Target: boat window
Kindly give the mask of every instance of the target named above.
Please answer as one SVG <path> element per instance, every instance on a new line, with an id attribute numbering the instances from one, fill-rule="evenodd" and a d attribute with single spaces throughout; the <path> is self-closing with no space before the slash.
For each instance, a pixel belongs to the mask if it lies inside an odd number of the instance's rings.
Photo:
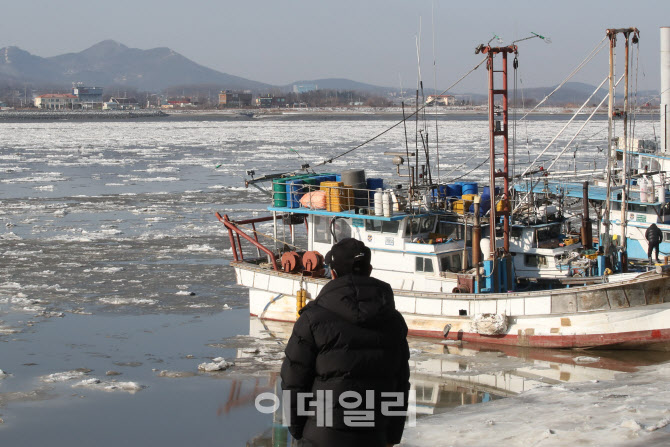
<path id="1" fill-rule="evenodd" d="M 398 233 L 400 221 L 382 221 L 382 232 L 385 233 L 391 233 L 396 234 Z"/>
<path id="2" fill-rule="evenodd" d="M 537 228 L 536 232 L 537 236 L 537 241 L 540 242 L 549 240 L 554 239 L 558 239 L 560 236 L 560 224 L 558 225 L 553 225 Z"/>
<path id="3" fill-rule="evenodd" d="M 378 220 L 366 219 L 365 222 L 365 227 L 367 231 L 373 231 L 378 232 L 382 231 L 382 221 Z"/>
<path id="4" fill-rule="evenodd" d="M 446 238 L 451 238 L 455 240 L 463 240 L 463 225 L 458 223 L 450 222 L 444 222 L 440 221 L 436 232 Z"/>
<path id="5" fill-rule="evenodd" d="M 408 236 L 411 234 L 414 235 L 418 234 L 420 229 L 420 219 L 418 218 L 409 218 L 411 219 L 407 219 L 407 222 L 405 230 L 405 235 Z"/>
<path id="6" fill-rule="evenodd" d="M 440 258 L 440 271 L 446 272 L 450 272 L 455 273 L 461 270 L 461 254 L 453 254 L 451 255 L 447 255 Z"/>
<path id="7" fill-rule="evenodd" d="M 418 272 L 432 273 L 434 271 L 433 268 L 432 258 L 417 257 L 416 258 L 415 270 Z"/>
<path id="8" fill-rule="evenodd" d="M 365 227 L 367 231 L 381 232 L 386 233 L 390 233 L 397 234 L 398 232 L 400 221 L 392 221 L 370 220 L 366 220 Z"/>
<path id="9" fill-rule="evenodd" d="M 430 386 L 420 385 L 416 385 L 416 402 L 432 403 L 434 398 L 434 393 L 435 387 L 431 385 Z"/>
<path id="10" fill-rule="evenodd" d="M 351 237 L 351 226 L 348 219 L 336 218 L 333 224 L 333 230 L 336 240 L 339 241 L 343 239 Z"/>
<path id="11" fill-rule="evenodd" d="M 434 230 L 435 226 L 436 216 L 428 216 L 430 217 L 425 217 L 421 219 L 421 232 L 431 232 Z"/>
<path id="12" fill-rule="evenodd" d="M 514 238 L 518 239 L 522 237 L 523 228 L 521 227 L 517 227 L 513 226 L 512 228 L 511 226 L 510 235 L 513 239 Z"/>
<path id="13" fill-rule="evenodd" d="M 314 220 L 313 238 L 314 242 L 323 243 L 331 243 L 331 238 L 329 224 L 330 226 L 330 218 L 325 216 L 321 216 L 315 215 Z"/>
<path id="14" fill-rule="evenodd" d="M 629 203 L 627 207 L 629 212 L 643 213 L 647 213 L 648 211 L 648 206 L 646 205 L 637 204 L 633 203 Z"/>
<path id="15" fill-rule="evenodd" d="M 663 242 L 670 242 L 670 232 L 663 232 Z"/>
<path id="16" fill-rule="evenodd" d="M 531 254 L 526 254 L 525 257 L 525 265 L 531 267 L 546 267 L 547 265 L 547 261 L 546 256 Z"/>
<path id="17" fill-rule="evenodd" d="M 436 216 L 427 216 L 429 217 L 418 218 L 414 218 L 408 219 L 405 231 L 405 235 L 407 236 L 411 234 L 414 235 L 421 233 L 428 233 L 433 232 L 434 228 L 435 228 Z"/>

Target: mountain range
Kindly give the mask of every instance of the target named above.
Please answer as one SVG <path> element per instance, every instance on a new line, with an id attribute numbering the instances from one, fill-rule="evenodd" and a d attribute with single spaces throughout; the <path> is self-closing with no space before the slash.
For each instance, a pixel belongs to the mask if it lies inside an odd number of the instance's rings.
<path id="1" fill-rule="evenodd" d="M 129 47 L 112 40 L 105 40 L 77 53 L 71 53 L 45 58 L 33 55 L 15 46 L 0 48 L 0 81 L 26 83 L 38 85 L 68 85 L 73 82 L 81 82 L 85 84 L 105 87 L 116 86 L 127 86 L 146 91 L 157 91 L 176 86 L 215 85 L 225 89 L 262 91 L 277 88 L 284 90 L 290 90 L 293 84 L 308 83 L 316 83 L 320 89 L 358 90 L 382 92 L 389 89 L 345 79 L 327 79 L 304 81 L 298 81 L 289 85 L 277 86 L 251 80 L 214 70 L 201 65 L 166 47 L 143 50 Z"/>
<path id="2" fill-rule="evenodd" d="M 297 81 L 289 85 L 276 86 L 220 72 L 196 63 L 169 48 L 163 47 L 144 50 L 128 47 L 113 40 L 105 40 L 77 53 L 70 53 L 44 58 L 35 55 L 13 46 L 0 48 L 0 82 L 24 85 L 68 87 L 72 82 L 81 82 L 86 85 L 108 87 L 126 86 L 144 91 L 157 92 L 171 87 L 196 86 L 208 85 L 216 88 L 236 90 L 251 90 L 257 92 L 265 92 L 275 89 L 290 91 L 293 84 L 315 84 L 321 89 L 362 91 L 382 95 L 398 90 L 339 78 Z M 595 87 L 586 84 L 570 82 L 566 84 L 547 104 L 577 103 L 587 99 Z M 552 91 L 553 87 L 523 89 L 524 98 L 537 101 Z M 638 92 L 638 96 L 651 98 L 658 97 L 658 91 Z M 475 93 L 470 95 L 475 103 L 484 100 L 485 95 Z"/>

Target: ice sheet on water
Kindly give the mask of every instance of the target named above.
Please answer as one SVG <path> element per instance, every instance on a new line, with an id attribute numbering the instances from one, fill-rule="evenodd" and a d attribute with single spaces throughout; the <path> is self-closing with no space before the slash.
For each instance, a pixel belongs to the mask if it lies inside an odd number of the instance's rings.
<path id="1" fill-rule="evenodd" d="M 176 177 L 133 177 L 127 180 L 135 182 L 175 182 L 180 180 L 180 178 Z"/>
<path id="2" fill-rule="evenodd" d="M 122 305 L 155 305 L 159 302 L 157 300 L 144 298 L 130 298 L 114 297 L 109 298 L 100 298 L 99 301 L 104 304 L 124 306 Z"/>
<path id="3" fill-rule="evenodd" d="M 91 379 L 86 379 L 72 385 L 73 388 L 84 388 L 109 392 L 123 391 L 133 394 L 145 388 L 146 387 L 134 382 L 128 381 L 124 382 L 110 381 L 105 381 L 95 378 L 89 378 Z"/>
<path id="4" fill-rule="evenodd" d="M 458 407 L 443 414 L 424 418 L 417 421 L 417 427 L 406 428 L 402 445 L 408 447 L 439 446 L 482 446 L 495 439 L 507 446 L 550 445 L 625 445 L 635 438 L 642 445 L 665 445 L 670 434 L 664 432 L 670 424 L 670 389 L 667 385 L 670 374 L 670 363 L 645 368 L 637 374 L 619 375 L 614 381 L 567 383 L 560 386 L 538 387 L 517 396 L 476 405 Z M 659 430 L 665 434 L 660 437 L 649 437 Z"/>
<path id="5" fill-rule="evenodd" d="M 207 363 L 207 362 L 198 365 L 198 370 L 206 372 L 222 371 L 226 370 L 235 364 L 231 362 L 227 362 L 224 358 L 218 357 L 219 358 L 214 358 L 212 362 Z"/>
<path id="6" fill-rule="evenodd" d="M 117 273 L 125 270 L 125 268 L 121 267 L 96 267 L 92 269 L 84 269 L 83 271 L 87 273 L 91 272 L 108 273 Z"/>
<path id="7" fill-rule="evenodd" d="M 17 235 L 13 232 L 8 232 L 6 233 L 0 234 L 0 240 L 22 240 L 23 238 Z"/>
<path id="8" fill-rule="evenodd" d="M 209 245 L 205 244 L 201 245 L 197 244 L 191 244 L 186 247 L 186 251 L 197 252 L 213 252 L 217 250 L 213 247 Z"/>
<path id="9" fill-rule="evenodd" d="M 80 379 L 86 376 L 88 373 L 87 371 L 79 370 L 72 370 L 68 371 L 55 373 L 40 377 L 40 381 L 47 383 L 53 383 L 64 382 L 77 379 Z"/>

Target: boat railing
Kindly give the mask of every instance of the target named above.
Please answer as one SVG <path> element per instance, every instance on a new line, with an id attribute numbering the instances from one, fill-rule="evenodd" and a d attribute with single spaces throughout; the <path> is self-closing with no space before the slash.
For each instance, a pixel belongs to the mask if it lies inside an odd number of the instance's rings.
<path id="1" fill-rule="evenodd" d="M 272 206 L 278 208 L 296 210 L 302 209 L 322 210 L 330 212 L 353 212 L 364 215 L 389 217 L 396 212 L 403 211 L 408 206 L 429 210 L 452 211 L 456 214 L 468 213 L 473 202 L 475 194 L 452 196 L 446 194 L 444 188 L 436 184 L 433 189 L 427 189 L 418 199 L 414 199 L 411 204 L 407 203 L 406 193 L 400 190 L 387 188 L 369 188 L 347 185 L 337 181 L 327 181 L 319 183 L 305 183 L 310 180 L 281 178 L 273 180 Z"/>
<path id="2" fill-rule="evenodd" d="M 241 243 L 241 238 L 245 239 L 260 251 L 264 252 L 268 257 L 269 261 L 274 269 L 278 271 L 277 260 L 277 256 L 269 249 L 262 244 L 259 240 L 255 224 L 274 220 L 274 216 L 268 216 L 243 220 L 237 221 L 231 221 L 227 215 L 222 216 L 217 211 L 215 214 L 218 220 L 221 221 L 228 230 L 233 257 L 235 261 L 244 261 L 244 256 Z M 248 235 L 239 225 L 251 225 L 251 230 L 253 237 Z M 283 216 L 276 216 L 280 218 Z"/>

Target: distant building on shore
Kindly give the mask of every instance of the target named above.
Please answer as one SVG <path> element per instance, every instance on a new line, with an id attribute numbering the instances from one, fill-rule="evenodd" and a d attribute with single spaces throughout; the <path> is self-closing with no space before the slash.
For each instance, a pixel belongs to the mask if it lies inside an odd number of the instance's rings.
<path id="1" fill-rule="evenodd" d="M 299 94 L 301 93 L 305 93 L 318 90 L 318 88 L 317 84 L 311 83 L 305 83 L 303 84 L 294 84 L 293 87 L 293 93 Z"/>
<path id="2" fill-rule="evenodd" d="M 189 107 L 194 107 L 198 104 L 193 104 L 191 97 L 182 97 L 180 98 L 169 98 L 163 108 L 169 108 L 182 107 L 180 108 Z"/>
<path id="3" fill-rule="evenodd" d="M 256 106 L 263 108 L 281 108 L 286 107 L 286 97 L 280 97 L 269 94 L 266 95 L 263 95 L 256 98 Z"/>
<path id="4" fill-rule="evenodd" d="M 442 105 L 446 106 L 453 105 L 456 99 L 454 95 L 429 95 L 426 100 L 426 105 Z"/>
<path id="5" fill-rule="evenodd" d="M 76 96 L 71 94 L 51 93 L 49 94 L 45 94 L 35 97 L 34 102 L 35 107 L 42 109 L 72 109 L 77 100 Z"/>
<path id="6" fill-rule="evenodd" d="M 252 102 L 252 94 L 245 92 L 243 93 L 239 92 L 235 92 L 228 90 L 222 90 L 219 95 L 219 107 L 227 108 L 231 108 L 250 107 Z"/>
<path id="7" fill-rule="evenodd" d="M 110 101 L 103 103 L 103 110 L 136 110 L 140 108 L 138 101 L 134 98 L 119 98 L 111 97 Z"/>
<path id="8" fill-rule="evenodd" d="M 89 87 L 85 86 L 81 83 L 73 83 L 72 94 L 77 97 L 77 103 L 79 108 L 86 109 L 100 109 L 103 105 L 103 87 Z"/>

